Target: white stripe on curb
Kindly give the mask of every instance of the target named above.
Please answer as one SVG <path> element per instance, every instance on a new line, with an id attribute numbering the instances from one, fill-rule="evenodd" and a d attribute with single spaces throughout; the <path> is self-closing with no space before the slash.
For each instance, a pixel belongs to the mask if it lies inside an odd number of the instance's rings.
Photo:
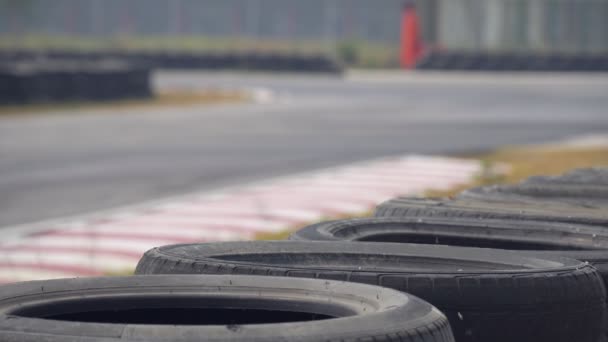
<path id="1" fill-rule="evenodd" d="M 481 168 L 479 161 L 440 157 L 406 156 L 372 161 L 304 174 L 274 179 L 213 192 L 205 192 L 74 218 L 3 229 L 3 240 L 0 244 L 0 282 L 5 282 L 74 276 L 90 276 L 133 269 L 140 255 L 148 249 L 165 244 L 253 239 L 258 233 L 276 232 L 328 217 L 360 213 L 371 209 L 380 202 L 401 195 L 414 195 L 428 189 L 447 189 L 470 180 Z"/>

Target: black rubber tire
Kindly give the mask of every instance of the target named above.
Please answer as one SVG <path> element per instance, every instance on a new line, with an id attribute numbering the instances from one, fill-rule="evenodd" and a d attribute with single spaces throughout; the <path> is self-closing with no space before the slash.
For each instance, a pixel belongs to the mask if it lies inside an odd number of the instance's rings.
<path id="1" fill-rule="evenodd" d="M 368 341 L 453 342 L 453 337 L 446 317 L 431 305 L 413 296 L 389 289 L 361 284 L 322 280 L 230 275 L 202 276 L 185 275 L 181 276 L 145 276 L 52 280 L 13 284 L 0 287 L 0 340 L 4 342 L 109 341 L 334 341 Z"/>
<path id="2" fill-rule="evenodd" d="M 554 258 L 548 260 L 522 256 L 512 252 L 490 249 L 387 243 L 371 243 L 283 241 L 258 241 L 209 244 L 176 245 L 156 248 L 146 252 L 137 267 L 136 274 L 258 274 L 343 280 L 384 286 L 410 293 L 430 302 L 444 312 L 450 321 L 456 341 L 530 342 L 535 341 L 570 342 L 596 342 L 601 332 L 605 306 L 605 289 L 599 274 L 592 266 L 572 259 Z"/>
<path id="3" fill-rule="evenodd" d="M 538 201 L 553 202 L 559 204 L 573 206 L 578 208 L 587 209 L 606 210 L 608 207 L 608 186 L 577 184 L 558 184 L 549 183 L 545 184 L 528 184 L 506 185 L 497 185 L 473 188 L 462 192 L 456 198 L 491 201 L 519 203 L 535 205 Z"/>
<path id="4" fill-rule="evenodd" d="M 531 177 L 519 184 L 513 185 L 499 185 L 480 187 L 467 190 L 461 193 L 458 198 L 482 200 L 515 202 L 525 204 L 533 204 L 539 200 L 560 203 L 579 207 L 604 210 L 608 209 L 608 168 L 590 168 L 588 169 L 579 169 L 563 175 L 553 177 L 541 176 Z"/>
<path id="5" fill-rule="evenodd" d="M 395 217 L 415 216 L 432 217 L 460 217 L 478 219 L 530 220 L 539 221 L 549 221 L 608 226 L 608 211 L 595 208 L 586 208 L 551 202 L 526 203 L 516 202 L 507 202 L 469 199 L 465 198 L 458 198 L 453 200 L 403 197 L 399 197 L 380 204 L 376 209 L 375 217 L 384 217 L 388 216 Z"/>
<path id="6" fill-rule="evenodd" d="M 536 257 L 565 257 L 591 263 L 597 269 L 607 285 L 608 283 L 608 230 L 603 227 L 566 223 L 517 220 L 483 220 L 462 218 L 420 217 L 377 217 L 323 222 L 305 227 L 291 234 L 288 240 L 299 241 L 346 241 L 396 243 L 408 243 L 504 249 L 521 251 Z"/>
<path id="7" fill-rule="evenodd" d="M 534 184 L 538 185 L 551 184 L 561 185 L 562 184 L 583 185 L 602 186 L 608 187 L 608 167 L 601 168 L 600 166 L 596 168 L 577 169 L 568 173 L 558 176 L 534 176 L 525 180 L 522 184 Z"/>

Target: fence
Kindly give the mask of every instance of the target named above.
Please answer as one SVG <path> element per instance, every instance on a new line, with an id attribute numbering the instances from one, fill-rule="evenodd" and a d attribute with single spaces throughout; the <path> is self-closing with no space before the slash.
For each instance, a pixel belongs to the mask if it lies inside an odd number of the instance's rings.
<path id="1" fill-rule="evenodd" d="M 42 0 L 0 0 L 0 34 L 12 36 L 25 33 L 70 34 L 104 37 L 119 35 L 148 36 L 184 35 L 274 40 L 311 40 L 333 45 L 340 41 L 351 40 L 395 44 L 399 42 L 399 21 L 403 0 L 139 0 L 55 0 L 51 2 Z M 608 0 L 417 0 L 422 19 L 424 39 L 429 44 L 460 50 L 509 51 L 531 51 L 588 53 L 607 52 L 608 46 Z"/>
<path id="2" fill-rule="evenodd" d="M 608 1 L 602 0 L 438 0 L 439 6 L 437 17 L 439 42 L 449 48 L 454 49 L 496 51 L 538 51 L 572 53 L 594 53 L 608 51 Z"/>

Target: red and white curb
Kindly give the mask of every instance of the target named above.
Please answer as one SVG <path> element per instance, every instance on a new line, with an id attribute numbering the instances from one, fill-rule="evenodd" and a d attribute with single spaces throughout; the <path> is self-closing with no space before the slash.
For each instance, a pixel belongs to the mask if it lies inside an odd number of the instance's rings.
<path id="1" fill-rule="evenodd" d="M 419 156 L 407 156 L 383 159 L 270 180 L 212 192 L 205 192 L 79 217 L 3 229 L 0 245 L 0 282 L 8 282 L 80 276 L 95 276 L 132 270 L 143 253 L 152 247 L 169 244 L 253 239 L 259 233 L 277 232 L 330 217 L 365 212 L 381 202 L 400 195 L 415 195 L 430 189 L 447 189 L 471 180 L 482 169 L 479 161 L 451 158 Z"/>

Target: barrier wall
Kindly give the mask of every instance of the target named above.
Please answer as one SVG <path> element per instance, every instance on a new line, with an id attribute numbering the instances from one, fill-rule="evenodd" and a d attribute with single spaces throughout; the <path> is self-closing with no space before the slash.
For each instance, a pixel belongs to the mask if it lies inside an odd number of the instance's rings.
<path id="1" fill-rule="evenodd" d="M 89 61 L 113 59 L 118 59 L 133 64 L 158 69 L 215 69 L 278 71 L 309 72 L 329 72 L 338 73 L 342 72 L 342 66 L 335 60 L 323 55 L 309 55 L 266 53 L 209 53 L 158 51 L 120 51 L 82 52 L 66 50 L 35 51 L 31 50 L 0 50 L 0 60 L 11 62 L 29 60 L 60 60 Z"/>
<path id="2" fill-rule="evenodd" d="M 150 75 L 150 68 L 132 65 L 123 62 L 107 60 L 93 63 L 80 61 L 39 61 L 0 63 L 0 104 L 11 104 L 44 103 L 74 101 L 100 101 L 126 99 L 147 98 L 152 96 L 149 79 Z"/>
<path id="3" fill-rule="evenodd" d="M 536 54 L 514 53 L 486 53 L 456 52 L 436 51 L 428 53 L 420 59 L 415 68 L 425 70 L 452 70 L 507 71 L 572 71 L 583 72 L 608 71 L 608 55 L 598 55 Z"/>

